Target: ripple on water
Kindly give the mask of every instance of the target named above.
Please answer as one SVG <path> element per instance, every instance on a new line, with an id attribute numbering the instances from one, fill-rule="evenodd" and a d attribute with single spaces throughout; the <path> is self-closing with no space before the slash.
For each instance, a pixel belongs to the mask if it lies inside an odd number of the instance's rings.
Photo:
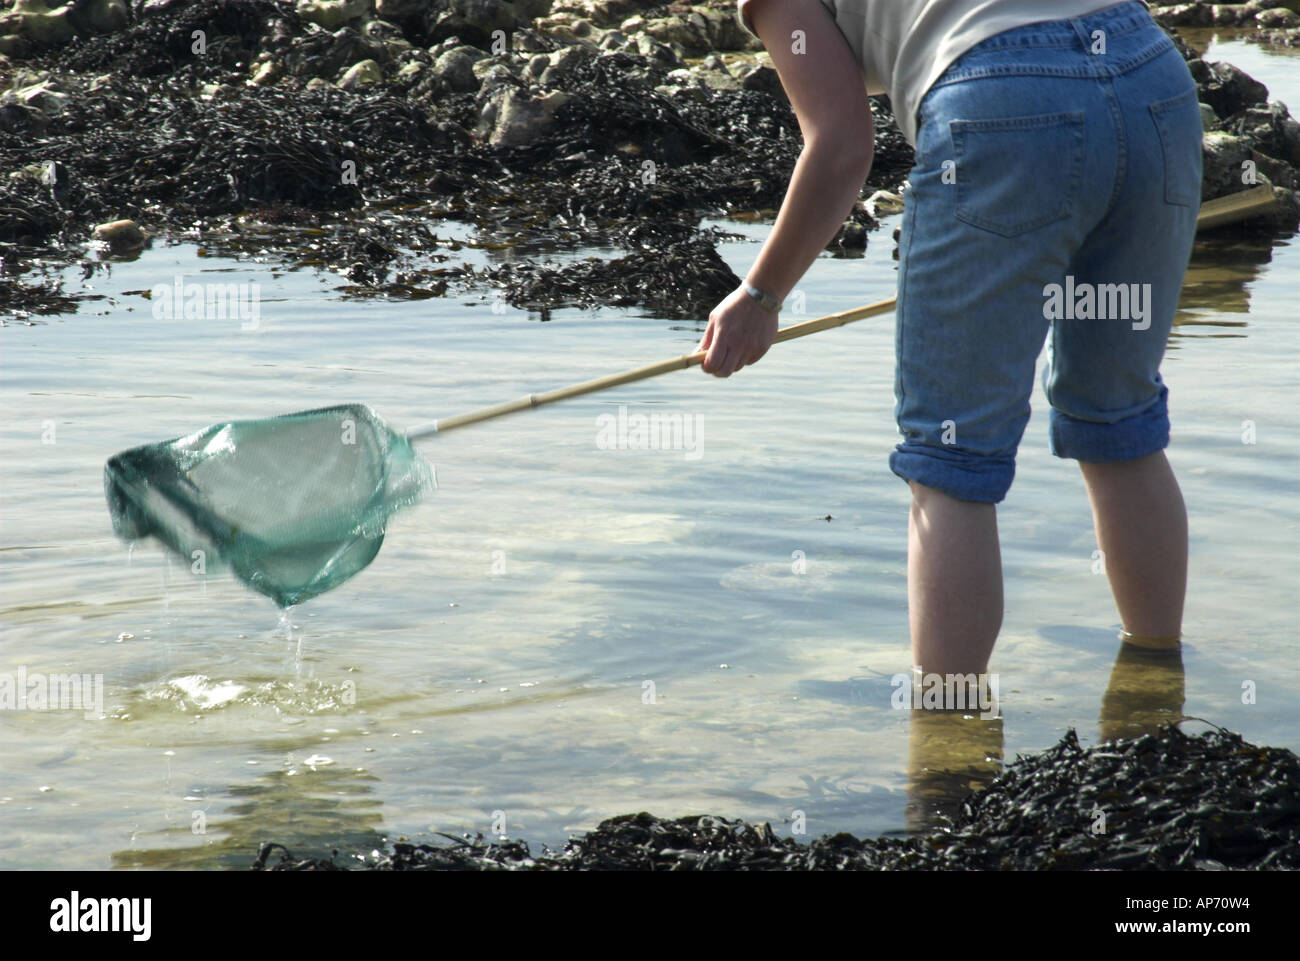
<path id="1" fill-rule="evenodd" d="M 231 679 L 215 680 L 203 674 L 190 674 L 161 681 L 144 692 L 144 699 L 156 703 L 169 704 L 184 712 L 218 710 L 240 705 L 258 707 L 272 707 L 281 714 L 302 714 L 344 710 L 355 704 L 355 689 L 350 682 L 329 684 L 313 680 L 299 682 L 287 680 L 269 680 L 258 683 L 242 683 Z"/>
<path id="2" fill-rule="evenodd" d="M 854 568 L 849 562 L 836 560 L 821 560 L 811 561 L 797 557 L 788 562 L 761 562 L 733 568 L 721 577 L 719 583 L 724 589 L 738 591 L 767 591 L 778 590 L 796 595 L 825 592 L 833 589 Z"/>

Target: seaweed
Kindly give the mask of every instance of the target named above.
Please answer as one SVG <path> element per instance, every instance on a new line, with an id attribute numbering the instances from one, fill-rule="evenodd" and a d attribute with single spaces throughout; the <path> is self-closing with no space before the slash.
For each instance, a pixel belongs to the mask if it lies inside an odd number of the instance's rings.
<path id="1" fill-rule="evenodd" d="M 1083 748 L 1071 728 L 1051 750 L 1019 758 L 985 788 L 967 795 L 949 820 L 927 835 L 860 839 L 843 832 L 806 842 L 778 837 L 771 827 L 706 814 L 666 820 L 645 812 L 612 817 L 556 852 L 545 847 L 536 855 L 523 840 L 444 835 L 451 844 L 390 843 L 389 849 L 328 858 L 296 857 L 280 844 L 263 845 L 252 867 L 257 870 L 516 870 L 539 871 L 610 870 L 652 871 L 977 870 L 1296 870 L 1300 862 L 1300 759 L 1287 749 L 1256 746 L 1224 728 L 1189 737 L 1177 724 L 1163 726 L 1158 733 Z"/>

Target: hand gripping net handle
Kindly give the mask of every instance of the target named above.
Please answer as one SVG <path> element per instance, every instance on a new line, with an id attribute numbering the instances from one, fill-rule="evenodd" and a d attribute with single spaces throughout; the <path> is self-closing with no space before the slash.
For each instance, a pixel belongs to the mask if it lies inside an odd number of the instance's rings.
<path id="1" fill-rule="evenodd" d="M 671 371 L 689 368 L 702 362 L 706 352 L 702 351 L 538 394 L 530 394 L 515 400 L 412 427 L 406 433 L 408 440 L 415 441 L 450 430 L 501 416 L 664 374 Z M 773 342 L 783 342 L 892 311 L 896 303 L 895 297 L 886 300 L 790 326 L 778 331 Z"/>

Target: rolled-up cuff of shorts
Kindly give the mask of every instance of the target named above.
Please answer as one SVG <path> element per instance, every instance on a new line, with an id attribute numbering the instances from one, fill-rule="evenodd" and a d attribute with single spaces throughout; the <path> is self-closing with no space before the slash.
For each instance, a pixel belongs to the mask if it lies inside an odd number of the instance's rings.
<path id="1" fill-rule="evenodd" d="M 1168 388 L 1162 386 L 1160 393 L 1150 406 L 1135 414 L 1113 423 L 1102 423 L 1079 420 L 1055 409 L 1051 410 L 1049 435 L 1051 452 L 1058 457 L 1074 459 L 1083 462 L 1109 462 L 1135 459 L 1166 448 L 1169 444 L 1170 430 L 1167 403 Z"/>
<path id="2" fill-rule="evenodd" d="M 1013 481 L 1015 470 L 1014 457 L 983 457 L 976 455 L 964 455 L 956 451 L 941 451 L 917 445 L 900 444 L 890 455 L 890 468 L 899 477 L 940 491 L 956 499 L 986 503 L 999 503 L 1004 499 Z"/>

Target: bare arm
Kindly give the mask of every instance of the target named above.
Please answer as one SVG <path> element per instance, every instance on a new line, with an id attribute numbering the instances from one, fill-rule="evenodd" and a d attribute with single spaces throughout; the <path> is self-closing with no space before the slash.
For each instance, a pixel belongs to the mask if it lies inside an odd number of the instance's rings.
<path id="1" fill-rule="evenodd" d="M 794 109 L 805 143 L 772 232 L 748 276 L 749 282 L 784 299 L 834 236 L 860 194 L 873 160 L 874 129 L 861 69 L 821 0 L 741 0 L 754 29 L 767 48 Z M 797 30 L 804 30 L 806 53 L 794 53 L 792 37 Z"/>
<path id="2" fill-rule="evenodd" d="M 783 300 L 833 237 L 859 195 L 872 163 L 874 131 L 861 69 L 821 0 L 741 0 L 749 20 L 770 54 L 799 123 L 805 143 L 774 226 L 745 280 Z M 723 300 L 713 312 L 699 349 L 709 350 L 702 369 L 724 377 L 758 360 L 769 348 L 777 328 L 776 317 L 739 290 Z"/>

